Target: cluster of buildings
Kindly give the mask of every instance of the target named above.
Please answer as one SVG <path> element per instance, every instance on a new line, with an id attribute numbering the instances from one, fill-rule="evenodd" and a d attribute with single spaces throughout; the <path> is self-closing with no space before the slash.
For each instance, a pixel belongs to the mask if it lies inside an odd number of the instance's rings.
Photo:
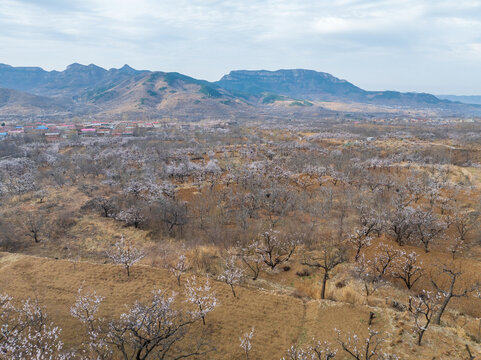
<path id="1" fill-rule="evenodd" d="M 0 124 L 0 140 L 10 137 L 28 135 L 36 135 L 44 138 L 48 141 L 58 141 L 61 139 L 76 137 L 124 137 L 141 136 L 156 132 L 161 129 L 165 129 L 170 128 L 188 130 L 204 128 L 223 129 L 233 125 L 238 125 L 237 121 L 229 120 L 207 120 L 195 123 L 187 123 L 170 120 L 168 121 L 116 121 L 110 122 L 92 121 L 69 123 L 56 123 L 38 122 L 26 124 L 21 124 L 10 122 Z"/>
<path id="2" fill-rule="evenodd" d="M 153 122 L 118 122 L 114 123 L 106 122 L 88 122 L 75 124 L 67 123 L 36 123 L 25 125 L 2 124 L 0 127 L 0 139 L 4 139 L 13 136 L 20 136 L 28 134 L 42 136 L 48 141 L 57 141 L 63 138 L 68 138 L 77 136 L 86 137 L 96 137 L 119 136 L 127 137 L 132 136 L 141 129 L 152 129 L 166 127 L 167 123 Z"/>

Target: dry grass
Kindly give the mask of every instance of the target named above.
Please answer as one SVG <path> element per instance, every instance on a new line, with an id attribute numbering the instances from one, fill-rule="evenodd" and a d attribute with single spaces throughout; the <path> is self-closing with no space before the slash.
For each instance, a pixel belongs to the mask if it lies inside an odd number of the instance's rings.
<path id="1" fill-rule="evenodd" d="M 253 326 L 256 330 L 253 342 L 253 359 L 279 359 L 290 345 L 296 343 L 308 343 L 312 337 L 335 342 L 334 327 L 346 332 L 352 331 L 361 334 L 366 334 L 369 311 L 375 311 L 377 317 L 372 327 L 393 334 L 387 345 L 397 340 L 396 352 L 413 359 L 431 358 L 434 353 L 440 359 L 454 358 L 463 358 L 462 344 L 469 341 L 465 333 L 448 328 L 435 327 L 427 333 L 425 346 L 411 348 L 413 340 L 409 332 L 409 318 L 400 321 L 400 317 L 406 316 L 388 308 L 360 305 L 357 299 L 348 303 L 355 290 L 347 286 L 337 291 L 333 297 L 348 302 L 334 301 L 303 300 L 269 291 L 243 287 L 237 289 L 238 299 L 233 298 L 229 288 L 224 283 L 214 282 L 213 287 L 217 294 L 220 304 L 213 313 L 208 315 L 206 328 L 199 329 L 206 333 L 218 350 L 208 358 L 215 359 L 240 359 L 239 336 Z M 63 339 L 67 346 L 79 346 L 81 327 L 68 313 L 79 286 L 95 290 L 106 299 L 101 312 L 101 316 L 111 316 L 125 309 L 124 304 L 131 304 L 137 299 L 147 299 L 151 290 L 158 288 L 182 293 L 173 277 L 165 270 L 140 265 L 133 268 L 131 279 L 127 278 L 122 269 L 114 265 L 103 265 L 84 262 L 76 263 L 64 260 L 56 260 L 20 255 L 3 253 L 0 259 L 0 290 L 20 299 L 29 294 L 46 306 L 51 319 L 63 328 Z M 477 352 L 481 348 L 471 341 L 469 346 Z"/>

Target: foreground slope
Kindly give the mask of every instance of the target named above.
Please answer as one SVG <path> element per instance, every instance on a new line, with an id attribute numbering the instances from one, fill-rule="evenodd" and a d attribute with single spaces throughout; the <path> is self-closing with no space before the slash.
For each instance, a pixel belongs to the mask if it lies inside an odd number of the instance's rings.
<path id="1" fill-rule="evenodd" d="M 239 359 L 243 357 L 239 344 L 239 336 L 255 326 L 255 334 L 251 359 L 279 359 L 293 343 L 308 344 L 312 337 L 336 343 L 335 327 L 346 333 L 351 331 L 363 336 L 367 334 L 369 312 L 374 311 L 377 317 L 372 327 L 380 331 L 392 334 L 385 346 L 387 352 L 395 351 L 402 359 L 426 359 L 434 356 L 438 359 L 456 359 L 465 357 L 463 344 L 468 343 L 475 352 L 481 350 L 479 346 L 468 339 L 457 329 L 433 327 L 433 331 L 426 335 L 426 343 L 421 348 L 413 345 L 415 340 L 409 333 L 409 319 L 403 314 L 388 308 L 338 302 L 301 299 L 289 295 L 247 287 L 237 288 L 238 298 L 233 298 L 230 288 L 222 283 L 214 282 L 213 286 L 220 304 L 207 318 L 206 327 L 199 326 L 195 331 L 203 332 L 217 350 L 208 356 L 212 359 Z M 124 304 L 132 304 L 136 299 L 147 300 L 152 290 L 159 289 L 178 292 L 182 299 L 182 289 L 177 286 L 176 281 L 168 271 L 143 265 L 134 267 L 130 279 L 126 277 L 122 269 L 114 265 L 48 259 L 16 254 L 2 253 L 0 257 L 0 288 L 2 293 L 7 293 L 19 300 L 28 296 L 36 299 L 46 307 L 51 319 L 63 328 L 63 338 L 67 347 L 80 345 L 83 340 L 81 325 L 69 315 L 69 308 L 73 304 L 78 288 L 93 290 L 106 298 L 99 314 L 105 316 L 117 315 L 126 309 Z"/>

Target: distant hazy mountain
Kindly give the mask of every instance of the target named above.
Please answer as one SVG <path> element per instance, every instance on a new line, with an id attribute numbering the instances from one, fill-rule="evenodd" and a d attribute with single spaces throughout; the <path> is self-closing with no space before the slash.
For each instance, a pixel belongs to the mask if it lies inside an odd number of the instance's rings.
<path id="1" fill-rule="evenodd" d="M 124 114 L 178 117 L 191 120 L 207 118 L 253 118 L 265 116 L 296 118 L 308 117 L 317 118 L 321 114 L 351 111 L 354 103 L 357 112 L 375 112 L 379 113 L 415 109 L 427 109 L 444 114 L 481 114 L 481 106 L 463 104 L 440 99 L 430 94 L 414 93 L 402 93 L 394 91 L 366 91 L 346 81 L 325 73 L 302 69 L 269 71 L 233 71 L 216 83 L 200 80 L 182 74 L 136 70 L 126 65 L 119 69 L 106 69 L 93 65 L 75 64 L 70 65 L 63 71 L 46 71 L 37 67 L 16 67 L 0 64 L 0 88 L 8 88 L 2 92 L 8 95 L 8 103 L 0 103 L 0 114 L 13 114 L 16 108 L 23 114 L 31 110 L 33 115 L 37 112 L 68 110 L 71 114 L 84 113 L 107 116 Z M 326 102 L 336 102 L 335 107 L 329 107 Z"/>
<path id="2" fill-rule="evenodd" d="M 467 95 L 463 96 L 455 95 L 437 95 L 438 98 L 468 104 L 476 104 L 481 105 L 481 96 L 479 95 Z"/>

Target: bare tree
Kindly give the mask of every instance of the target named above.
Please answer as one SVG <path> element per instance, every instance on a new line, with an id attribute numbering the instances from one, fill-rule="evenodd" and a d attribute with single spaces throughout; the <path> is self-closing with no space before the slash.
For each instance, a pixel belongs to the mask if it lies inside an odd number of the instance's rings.
<path id="1" fill-rule="evenodd" d="M 196 318 L 201 318 L 204 325 L 205 325 L 205 318 L 208 313 L 214 310 L 217 305 L 217 300 L 215 294 L 212 290 L 208 278 L 204 285 L 198 285 L 196 277 L 195 276 L 187 280 L 185 287 L 187 291 L 187 301 L 193 304 L 197 309 L 191 312 L 190 313 Z"/>
<path id="2" fill-rule="evenodd" d="M 430 324 L 434 315 L 438 312 L 442 298 L 441 294 L 439 293 L 434 294 L 428 291 L 423 290 L 420 294 L 414 297 L 410 297 L 410 312 L 413 314 L 415 323 L 414 324 L 413 330 L 416 334 L 418 338 L 417 345 L 421 345 L 422 339 Z"/>
<path id="3" fill-rule="evenodd" d="M 455 208 L 455 214 L 450 220 L 450 225 L 454 227 L 457 233 L 459 238 L 464 242 L 468 233 L 472 231 L 475 222 L 477 218 L 476 214 L 467 210 L 462 210 L 458 211 Z"/>
<path id="4" fill-rule="evenodd" d="M 167 198 L 163 198 L 160 204 L 160 219 L 167 227 L 169 234 L 172 233 L 175 227 L 181 227 L 187 224 L 187 206 L 185 202 L 177 201 L 173 199 Z"/>
<path id="5" fill-rule="evenodd" d="M 134 226 L 135 228 L 139 228 L 141 224 L 145 221 L 145 218 L 143 214 L 142 209 L 136 206 L 132 206 L 126 210 L 120 211 L 116 218 L 118 218 L 116 219 L 122 221 L 128 226 Z"/>
<path id="6" fill-rule="evenodd" d="M 439 283 L 433 279 L 430 280 L 433 286 L 438 293 L 442 294 L 442 301 L 440 306 L 434 317 L 434 323 L 440 326 L 441 318 L 451 299 L 454 298 L 467 297 L 469 293 L 474 292 L 480 288 L 480 284 L 475 284 L 470 288 L 463 288 L 456 292 L 456 283 L 463 274 L 461 270 L 457 271 L 451 268 L 446 265 L 444 265 L 441 271 L 441 273 L 448 276 L 449 282 L 447 288 L 443 288 L 437 284 Z"/>
<path id="7" fill-rule="evenodd" d="M 118 318 L 109 321 L 97 318 L 96 313 L 103 299 L 94 293 L 82 294 L 80 291 L 75 303 L 71 309 L 71 314 L 85 325 L 89 339 L 88 348 L 94 353 L 96 358 L 103 359 L 111 359 L 116 358 L 145 360 L 150 359 L 178 359 L 201 355 L 213 350 L 200 339 L 186 348 L 182 343 L 191 327 L 200 317 L 177 310 L 174 306 L 175 294 L 169 296 L 159 289 L 152 293 L 151 303 L 145 304 L 137 302 Z"/>
<path id="8" fill-rule="evenodd" d="M 246 360 L 249 360 L 249 356 L 252 346 L 251 342 L 253 338 L 255 329 L 253 326 L 251 330 L 252 331 L 244 333 L 239 339 L 240 341 L 240 346 L 243 351 L 245 355 Z"/>
<path id="9" fill-rule="evenodd" d="M 229 256 L 225 261 L 225 265 L 224 270 L 218 278 L 219 280 L 224 282 L 230 286 L 234 297 L 237 297 L 234 289 L 234 285 L 239 284 L 242 280 L 244 273 L 243 269 L 239 268 L 236 263 L 236 256 Z"/>
<path id="10" fill-rule="evenodd" d="M 330 276 L 331 271 L 337 266 L 347 260 L 346 252 L 344 247 L 339 242 L 334 240 L 330 236 L 326 239 L 319 241 L 319 252 L 308 255 L 306 254 L 304 259 L 301 263 L 308 266 L 320 268 L 323 270 L 323 274 L 321 292 L 321 299 L 325 299 L 326 284 Z"/>
<path id="11" fill-rule="evenodd" d="M 61 329 L 49 321 L 44 309 L 35 301 L 28 299 L 24 301 L 18 306 L 14 305 L 13 298 L 5 294 L 0 294 L 0 358 L 5 359 L 20 360 L 27 359 L 50 360 L 65 360 L 74 358 L 73 352 L 62 352 L 63 343 L 59 340 Z"/>
<path id="12" fill-rule="evenodd" d="M 107 252 L 107 256 L 116 264 L 122 265 L 126 269 L 128 277 L 130 275 L 130 267 L 142 259 L 146 255 L 143 251 L 136 248 L 132 244 L 131 240 L 125 240 L 124 236 L 122 235 L 119 241 L 114 244 L 114 248 Z"/>
<path id="13" fill-rule="evenodd" d="M 257 280 L 261 270 L 263 264 L 264 264 L 261 258 L 256 252 L 256 243 L 254 242 L 246 246 L 242 246 L 241 244 L 237 244 L 236 249 L 236 254 L 252 273 L 252 280 Z"/>
<path id="14" fill-rule="evenodd" d="M 336 330 L 338 335 L 337 340 L 344 352 L 350 356 L 350 358 L 357 360 L 382 360 L 397 359 L 397 356 L 392 354 L 389 355 L 384 353 L 381 348 L 385 340 L 383 337 L 379 336 L 380 332 L 373 330 L 369 328 L 369 336 L 363 340 L 356 334 L 348 334 L 346 339 L 342 334 L 340 330 Z"/>
<path id="15" fill-rule="evenodd" d="M 111 199 L 109 199 L 102 197 L 97 197 L 92 200 L 97 208 L 101 211 L 102 216 L 107 217 L 112 217 L 115 215 L 116 211 L 116 207 L 114 203 Z"/>
<path id="16" fill-rule="evenodd" d="M 371 245 L 372 238 L 368 235 L 367 236 L 364 228 L 362 229 L 357 229 L 354 233 L 350 235 L 348 242 L 353 246 L 355 252 L 355 256 L 354 258 L 356 262 L 358 261 L 360 256 L 361 256 L 361 251 Z"/>
<path id="17" fill-rule="evenodd" d="M 313 343 L 305 348 L 301 348 L 296 345 L 292 346 L 287 352 L 287 357 L 284 357 L 280 360 L 330 360 L 336 357 L 338 350 L 333 348 L 330 343 L 318 341 L 316 342 L 313 338 Z"/>
<path id="18" fill-rule="evenodd" d="M 387 228 L 389 232 L 393 235 L 397 243 L 401 246 L 406 244 L 415 230 L 414 226 L 415 214 L 415 210 L 412 208 L 403 206 L 402 203 L 395 203 L 395 208 L 387 221 Z"/>
<path id="19" fill-rule="evenodd" d="M 378 277 L 383 278 L 387 275 L 392 273 L 392 269 L 395 264 L 395 261 L 401 257 L 405 253 L 389 245 L 384 243 L 380 243 L 376 248 L 376 252 L 372 261 L 372 267 Z"/>
<path id="20" fill-rule="evenodd" d="M 176 264 L 172 266 L 169 267 L 169 271 L 173 273 L 177 280 L 178 285 L 180 288 L 180 282 L 182 274 L 183 274 L 188 270 L 188 266 L 186 261 L 186 257 L 185 255 L 181 254 Z"/>
<path id="21" fill-rule="evenodd" d="M 429 252 L 429 246 L 434 239 L 446 228 L 445 224 L 438 220 L 437 217 L 431 210 L 427 211 L 416 211 L 414 223 L 415 229 L 414 235 L 417 239 L 423 246 L 426 253 Z"/>
<path id="22" fill-rule="evenodd" d="M 277 186 L 264 190 L 260 195 L 261 207 L 265 209 L 269 218 L 271 227 L 274 228 L 278 223 L 286 214 L 295 209 L 296 201 L 297 199 L 295 193 L 286 187 Z"/>
<path id="23" fill-rule="evenodd" d="M 396 259 L 392 273 L 395 278 L 401 279 L 408 289 L 412 289 L 415 283 L 423 276 L 424 272 L 422 266 L 422 261 L 417 259 L 419 258 L 415 252 L 408 253 L 404 252 Z"/>
<path id="24" fill-rule="evenodd" d="M 453 241 L 448 247 L 448 249 L 451 253 L 453 262 L 455 259 L 456 255 L 464 251 L 467 247 L 465 243 L 460 237 L 456 237 Z"/>
<path id="25" fill-rule="evenodd" d="M 386 283 L 377 272 L 373 261 L 367 260 L 363 254 L 355 265 L 353 270 L 354 276 L 358 279 L 362 281 L 366 297 L 368 297 L 374 293 L 378 289 L 386 285 Z"/>
<path id="26" fill-rule="evenodd" d="M 44 235 L 45 225 L 45 219 L 36 213 L 29 213 L 26 218 L 24 224 L 27 235 L 33 239 L 35 243 L 39 243 L 41 241 L 41 237 Z"/>
<path id="27" fill-rule="evenodd" d="M 297 246 L 297 240 L 289 236 L 281 237 L 278 231 L 272 229 L 259 235 L 258 240 L 254 241 L 254 250 L 266 265 L 273 269 L 278 265 L 288 261 L 294 252 Z"/>

